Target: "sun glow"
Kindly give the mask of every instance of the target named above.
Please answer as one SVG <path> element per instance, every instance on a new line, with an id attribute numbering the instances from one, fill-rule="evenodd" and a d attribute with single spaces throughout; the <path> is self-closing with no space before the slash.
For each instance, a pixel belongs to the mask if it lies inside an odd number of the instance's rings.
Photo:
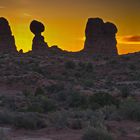
<path id="1" fill-rule="evenodd" d="M 12 29 L 12 32 L 15 38 L 16 42 L 17 50 L 23 49 L 24 52 L 27 52 L 31 50 L 32 40 L 34 36 L 30 31 L 29 26 L 31 21 L 35 19 L 36 20 L 43 22 L 46 28 L 45 32 L 43 33 L 45 40 L 49 46 L 57 45 L 59 47 L 64 50 L 73 51 L 78 51 L 84 48 L 84 41 L 86 22 L 89 17 L 100 17 L 106 21 L 113 22 L 118 28 L 117 40 L 118 44 L 117 46 L 118 48 L 119 54 L 131 53 L 132 52 L 140 51 L 140 30 L 139 26 L 140 20 L 138 17 L 140 16 L 140 2 L 136 0 L 131 1 L 127 1 L 127 4 L 121 0 L 113 1 L 109 0 L 105 2 L 100 0 L 82 0 L 78 1 L 72 0 L 40 0 L 32 1 L 34 0 L 19 0 L 21 1 L 13 0 L 5 0 L 0 2 L 0 10 L 1 16 L 7 18 L 9 22 Z"/>
<path id="2" fill-rule="evenodd" d="M 31 50 L 32 40 L 33 37 L 32 32 L 31 34 L 29 30 L 28 27 L 29 29 L 28 25 L 24 24 L 19 24 L 15 26 L 13 24 L 12 29 L 13 35 L 14 35 L 17 48 L 18 51 L 22 49 L 24 51 L 22 52 L 27 52 Z"/>
<path id="3" fill-rule="evenodd" d="M 48 46 L 54 45 L 58 45 L 61 49 L 75 52 L 80 50 L 83 49 L 85 38 L 85 37 L 79 37 L 78 39 L 78 36 L 72 39 L 73 40 L 66 38 L 66 36 L 61 33 L 60 36 L 56 35 L 53 34 L 60 31 L 52 28 L 54 27 L 48 27 L 44 33 L 43 35 L 44 35 L 46 42 L 50 45 Z M 29 26 L 30 22 L 27 23 L 19 24 L 10 24 L 12 29 L 13 34 L 15 37 L 16 44 L 17 48 L 18 51 L 22 49 L 24 51 L 22 52 L 27 52 L 31 50 L 32 42 L 32 40 L 34 36 L 30 31 Z M 130 35 L 128 36 L 117 36 L 117 40 L 118 44 L 117 46 L 119 53 L 120 54 L 124 54 L 136 52 L 140 50 L 140 43 L 139 36 L 134 36 Z M 63 43 L 61 39 L 61 38 L 63 38 Z M 32 20 L 28 20 L 30 21 Z M 65 34 L 67 34 L 66 32 Z M 80 34 L 78 35 L 80 36 Z"/>

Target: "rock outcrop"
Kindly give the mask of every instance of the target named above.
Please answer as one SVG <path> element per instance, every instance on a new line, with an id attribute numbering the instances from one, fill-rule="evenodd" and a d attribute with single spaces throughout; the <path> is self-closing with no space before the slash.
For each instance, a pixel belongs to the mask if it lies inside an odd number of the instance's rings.
<path id="1" fill-rule="evenodd" d="M 47 43 L 44 41 L 44 37 L 40 34 L 45 31 L 45 27 L 44 26 L 41 22 L 34 20 L 33 20 L 30 25 L 30 28 L 31 32 L 36 36 L 33 38 L 32 49 L 33 52 L 38 51 L 43 51 L 47 49 L 48 47 Z"/>
<path id="2" fill-rule="evenodd" d="M 102 19 L 98 18 L 89 18 L 87 23 L 85 32 L 86 38 L 84 47 L 84 51 L 88 52 L 95 55 L 104 55 L 102 56 L 118 55 L 117 46 L 116 48 L 117 43 L 116 36 L 117 31 L 118 31 L 116 26 L 112 23 L 108 22 L 104 23 L 104 21 Z"/>
<path id="3" fill-rule="evenodd" d="M 16 52 L 15 38 L 14 37 L 12 34 L 10 26 L 7 20 L 8 19 L 6 19 L 2 17 L 0 17 L 0 51 L 9 52 Z"/>

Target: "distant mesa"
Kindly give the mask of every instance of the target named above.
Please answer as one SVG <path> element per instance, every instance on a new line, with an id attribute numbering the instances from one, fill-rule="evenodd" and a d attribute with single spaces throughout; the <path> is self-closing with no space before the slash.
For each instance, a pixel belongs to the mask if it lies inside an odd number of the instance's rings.
<path id="1" fill-rule="evenodd" d="M 32 46 L 32 50 L 33 52 L 38 51 L 43 51 L 47 49 L 48 48 L 48 44 L 44 41 L 44 37 L 40 34 L 45 31 L 45 26 L 40 22 L 36 20 L 33 20 L 30 25 L 30 29 L 33 34 L 35 35 L 33 39 Z"/>
<path id="2" fill-rule="evenodd" d="M 117 46 L 116 48 L 117 43 L 116 36 L 117 31 L 118 31 L 116 26 L 112 23 L 108 22 L 104 23 L 104 21 L 100 18 L 89 18 L 86 27 L 85 34 L 86 38 L 84 48 L 83 52 L 84 51 L 90 53 L 94 55 L 102 55 L 106 56 L 113 55 L 118 55 Z"/>
<path id="3" fill-rule="evenodd" d="M 16 50 L 15 39 L 13 35 L 12 36 L 12 32 L 10 26 L 8 22 L 8 20 L 3 17 L 0 17 L 0 51 L 7 52 L 18 52 Z"/>

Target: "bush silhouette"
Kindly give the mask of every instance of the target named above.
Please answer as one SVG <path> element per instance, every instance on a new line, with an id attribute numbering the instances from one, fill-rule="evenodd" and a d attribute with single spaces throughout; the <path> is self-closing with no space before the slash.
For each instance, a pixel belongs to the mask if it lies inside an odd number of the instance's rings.
<path id="1" fill-rule="evenodd" d="M 68 69 L 73 69 L 77 66 L 76 65 L 74 61 L 67 61 L 65 64 L 65 68 Z"/>
<path id="2" fill-rule="evenodd" d="M 132 100 L 128 99 L 127 100 L 122 102 L 120 105 L 120 115 L 125 119 L 133 120 L 136 121 L 140 121 L 140 103 L 137 101 L 130 99 Z"/>
<path id="3" fill-rule="evenodd" d="M 89 96 L 88 102 L 90 107 L 94 108 L 95 105 L 98 109 L 98 107 L 103 107 L 107 105 L 113 105 L 113 104 L 117 106 L 118 104 L 118 100 L 114 97 L 107 93 L 97 93 L 91 96 Z"/>
<path id="4" fill-rule="evenodd" d="M 40 87 L 38 87 L 35 92 L 35 96 L 42 95 L 44 95 L 45 94 L 43 89 Z"/>
<path id="5" fill-rule="evenodd" d="M 82 138 L 82 140 L 113 140 L 112 136 L 106 131 L 101 129 L 96 129 L 91 127 L 87 129 Z"/>

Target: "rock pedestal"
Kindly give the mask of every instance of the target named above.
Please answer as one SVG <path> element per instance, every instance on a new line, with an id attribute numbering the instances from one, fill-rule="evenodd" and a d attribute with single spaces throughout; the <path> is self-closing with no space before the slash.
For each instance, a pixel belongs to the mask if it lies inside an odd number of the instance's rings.
<path id="1" fill-rule="evenodd" d="M 102 19 L 98 18 L 89 18 L 86 27 L 85 34 L 86 38 L 84 47 L 84 51 L 91 53 L 95 55 L 102 55 L 106 56 L 113 55 L 118 55 L 117 46 L 116 48 L 117 43 L 116 39 L 117 27 L 112 23 L 108 22 L 104 23 L 104 21 Z"/>
<path id="2" fill-rule="evenodd" d="M 48 47 L 47 43 L 44 41 L 44 37 L 40 34 L 45 31 L 45 28 L 43 24 L 42 23 L 35 20 L 33 20 L 30 25 L 30 28 L 31 32 L 35 35 L 33 39 L 32 48 L 32 50 L 33 52 L 38 51 L 43 51 L 47 49 Z"/>

